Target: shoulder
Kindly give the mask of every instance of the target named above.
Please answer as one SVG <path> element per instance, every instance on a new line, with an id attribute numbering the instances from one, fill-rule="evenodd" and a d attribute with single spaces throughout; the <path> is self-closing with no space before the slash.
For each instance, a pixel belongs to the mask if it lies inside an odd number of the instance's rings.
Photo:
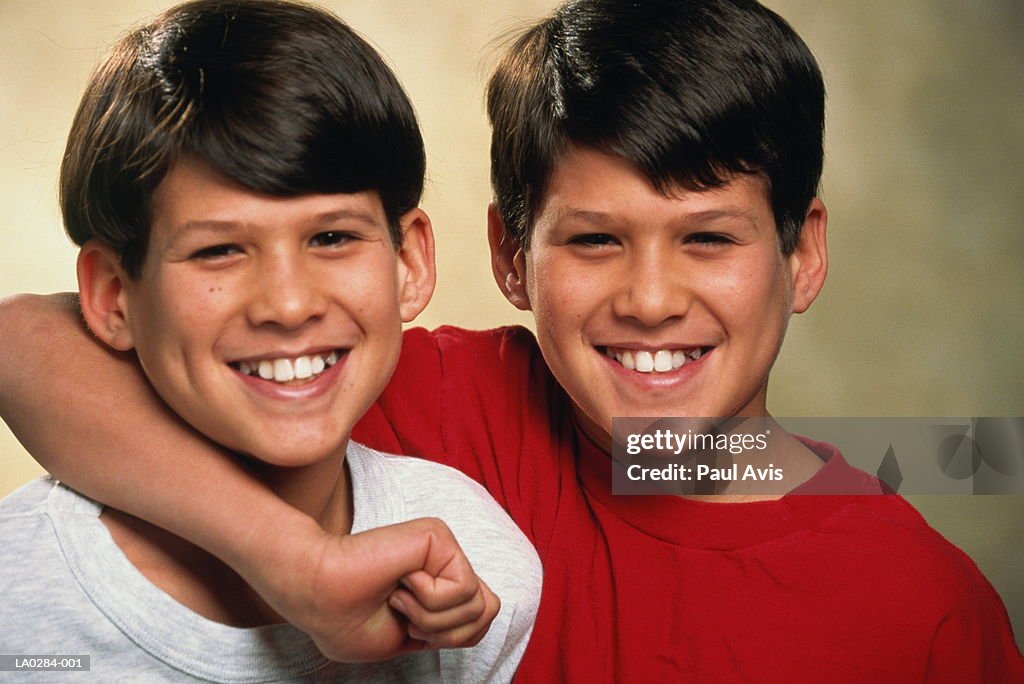
<path id="1" fill-rule="evenodd" d="M 59 649 L 83 643 L 81 637 L 85 632 L 84 624 L 92 624 L 97 612 L 84 593 L 71 566 L 61 533 L 78 522 L 80 510 L 96 505 L 49 478 L 40 478 L 23 486 L 0 501 L 0 537 L 3 541 L 3 551 L 0 555 L 0 594 L 5 598 L 0 604 L 0 650 L 6 653 L 57 652 L 77 652 Z"/>
<path id="2" fill-rule="evenodd" d="M 518 527 L 482 486 L 457 470 L 443 465 L 415 458 L 385 454 L 356 443 L 349 443 L 350 468 L 358 468 L 365 477 L 379 478 L 392 492 L 394 511 L 402 511 L 393 522 L 424 517 L 440 517 L 452 531 L 475 571 L 502 600 L 501 612 L 482 643 L 473 650 L 486 653 L 472 669 L 486 678 L 509 679 L 530 635 L 539 604 L 542 579 L 542 567 L 536 551 Z M 476 667 L 485 665 L 485 670 L 477 672 Z"/>
<path id="3" fill-rule="evenodd" d="M 526 341 L 534 339 L 533 333 L 528 329 L 522 326 L 503 326 L 487 329 L 468 329 L 450 325 L 443 325 L 431 330 L 421 327 L 408 328 L 404 333 L 405 340 L 419 340 L 432 339 L 439 343 L 474 344 L 479 344 L 483 345 L 499 343 L 504 339 L 519 339 Z"/>
<path id="4" fill-rule="evenodd" d="M 84 539 L 83 545 L 91 554 L 96 548 L 90 543 L 96 531 L 103 529 L 99 519 L 102 506 L 48 476 L 27 483 L 0 501 L 0 537 L 3 541 L 4 553 L 0 554 L 0 566 L 15 568 L 33 582 L 43 582 L 47 573 L 55 576 L 64 571 L 65 563 L 51 563 L 55 558 L 65 558 L 71 541 Z M 47 559 L 43 565 L 35 565 L 40 559 Z M 6 578 L 0 571 L 0 584 Z"/>
<path id="5" fill-rule="evenodd" d="M 502 376 L 511 374 L 514 378 L 529 375 L 527 369 L 538 362 L 543 363 L 534 336 L 528 329 L 516 326 L 482 330 L 469 330 L 452 326 L 444 326 L 431 330 L 412 328 L 405 331 L 399 361 L 385 394 L 393 393 L 396 385 L 416 384 L 421 389 L 435 388 L 443 382 L 453 383 L 458 388 L 473 384 L 489 385 Z"/>
<path id="6" fill-rule="evenodd" d="M 0 518 L 4 519 L 29 515 L 42 515 L 45 511 L 45 503 L 50 493 L 56 485 L 56 481 L 48 477 L 41 477 L 33 480 L 23 485 L 0 500 Z"/>
<path id="7" fill-rule="evenodd" d="M 824 467 L 810 480 L 797 490 L 803 493 L 788 500 L 809 512 L 819 510 L 826 513 L 817 526 L 819 531 L 849 542 L 851 552 L 875 550 L 880 565 L 895 566 L 885 569 L 886 573 L 915 572 L 929 579 L 956 584 L 965 581 L 984 581 L 973 561 L 930 526 L 913 506 L 875 477 L 849 465 L 834 446 L 800 437 L 801 441 L 826 462 Z"/>
<path id="8" fill-rule="evenodd" d="M 1002 676 L 1007 672 L 1017 672 L 1021 663 L 1006 610 L 999 595 L 970 558 L 929 525 L 911 505 L 897 494 L 879 495 L 806 496 L 796 503 L 802 516 L 816 507 L 828 513 L 803 533 L 784 539 L 778 549 L 786 555 L 774 569 L 784 568 L 803 577 L 797 583 L 818 595 L 817 610 L 833 600 L 832 613 L 843 616 L 845 628 L 867 639 L 878 639 L 903 653 L 904 660 L 924 670 L 947 673 L 942 681 L 1016 681 Z"/>
<path id="9" fill-rule="evenodd" d="M 4 574 L 11 573 L 13 568 L 20 568 L 31 574 L 39 570 L 31 568 L 31 559 L 38 559 L 40 554 L 46 554 L 49 548 L 56 545 L 53 526 L 48 517 L 48 503 L 51 493 L 55 492 L 59 486 L 54 480 L 44 477 L 32 481 L 19 488 L 0 501 L 0 536 L 3 540 L 4 551 L 0 556 L 0 567 L 6 567 Z"/>
<path id="10" fill-rule="evenodd" d="M 0 525 L 11 532 L 5 532 L 5 546 L 9 550 L 11 534 L 17 535 L 17 530 L 29 530 L 41 527 L 47 531 L 47 536 L 52 537 L 64 521 L 97 519 L 103 507 L 47 475 L 31 481 L 14 491 L 0 501 Z"/>
<path id="11" fill-rule="evenodd" d="M 383 453 L 354 442 L 349 447 L 350 467 L 358 467 L 365 473 L 372 472 L 373 478 L 385 478 L 401 501 L 405 519 L 424 517 L 440 517 L 456 532 L 462 546 L 478 544 L 485 541 L 499 540 L 504 549 L 527 547 L 535 559 L 533 548 L 513 521 L 480 484 L 454 468 L 418 458 Z M 457 527 L 465 532 L 465 540 L 458 534 Z"/>
<path id="12" fill-rule="evenodd" d="M 889 593 L 875 592 L 874 597 L 904 611 L 899 620 L 907 627 L 917 619 L 930 636 L 929 674 L 941 681 L 1024 681 L 1024 661 L 1016 644 L 1006 607 L 995 589 L 970 557 L 932 528 L 911 504 L 898 495 L 863 497 L 860 514 L 875 540 L 878 553 L 889 551 L 889 560 L 884 569 L 890 586 Z"/>
<path id="13" fill-rule="evenodd" d="M 825 524 L 824 529 L 837 533 L 847 533 L 864 549 L 886 549 L 885 558 L 910 562 L 918 569 L 931 568 L 930 576 L 974 576 L 979 574 L 972 561 L 926 522 L 924 518 L 901 496 L 894 494 L 849 496 L 847 505 L 840 507 Z"/>
<path id="14" fill-rule="evenodd" d="M 1005 610 L 995 591 L 970 557 L 932 528 L 910 503 L 897 494 L 853 497 L 826 522 L 822 530 L 833 539 L 843 539 L 839 546 L 841 557 L 851 559 L 850 576 L 860 582 L 875 583 L 877 597 L 897 605 L 913 606 L 917 613 L 939 623 L 953 613 L 975 612 L 995 620 L 1000 612 L 1005 622 Z"/>
<path id="15" fill-rule="evenodd" d="M 432 330 L 421 328 L 411 328 L 404 333 L 403 343 L 410 353 L 426 353 L 431 352 L 447 355 L 465 354 L 472 356 L 483 354 L 492 355 L 496 358 L 514 356 L 533 357 L 537 352 L 536 339 L 531 331 L 521 326 L 508 326 L 482 330 L 472 330 L 451 326 L 442 326 Z"/>

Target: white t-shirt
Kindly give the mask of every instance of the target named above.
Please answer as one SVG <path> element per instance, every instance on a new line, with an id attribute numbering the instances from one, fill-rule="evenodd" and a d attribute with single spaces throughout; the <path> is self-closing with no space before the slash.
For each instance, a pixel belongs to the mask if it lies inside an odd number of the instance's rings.
<path id="1" fill-rule="evenodd" d="M 98 517 L 103 507 L 49 478 L 32 481 L 0 502 L 0 654 L 43 656 L 89 656 L 89 672 L 38 672 L 39 681 L 59 676 L 62 681 L 142 681 L 146 682 L 203 680 L 224 682 L 331 681 L 509 681 L 528 642 L 539 603 L 542 571 L 537 554 L 525 537 L 482 487 L 452 468 L 418 459 L 384 455 L 350 441 L 347 458 L 354 495 L 353 533 L 421 517 L 439 517 L 449 525 L 476 572 L 502 600 L 501 610 L 484 639 L 476 647 L 411 654 L 380 663 L 340 664 L 325 659 L 305 634 L 288 624 L 242 629 L 210 621 L 183 606 L 147 580 L 126 558 Z M 0 680 L 15 676 L 20 682 L 29 673 L 0 672 Z"/>

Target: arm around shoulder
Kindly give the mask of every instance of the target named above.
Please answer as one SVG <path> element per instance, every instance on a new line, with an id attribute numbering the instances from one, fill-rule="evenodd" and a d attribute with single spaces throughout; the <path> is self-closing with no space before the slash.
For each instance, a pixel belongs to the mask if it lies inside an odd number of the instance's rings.
<path id="1" fill-rule="evenodd" d="M 24 446 L 49 472 L 85 494 L 139 516 L 145 511 L 135 509 L 131 490 L 148 491 L 147 484 L 159 454 L 150 454 L 161 440 L 179 435 L 178 447 L 181 440 L 200 441 L 169 412 L 147 383 L 133 354 L 114 351 L 91 334 L 81 317 L 77 295 L 67 293 L 47 296 L 19 295 L 0 301 L 0 324 L 8 333 L 0 352 L 0 413 Z M 116 480 L 108 475 L 113 471 L 120 473 Z"/>
<path id="2" fill-rule="evenodd" d="M 299 539 L 318 541 L 317 531 L 305 535 L 292 531 L 312 528 L 304 517 L 267 490 L 233 458 L 190 428 L 161 401 L 148 383 L 133 353 L 116 352 L 91 334 L 81 315 L 76 294 L 44 296 L 20 295 L 0 300 L 0 327 L 8 332 L 0 349 L 0 414 L 23 445 L 51 474 L 87 496 L 155 524 L 202 547 L 221 558 L 261 588 L 288 585 L 271 553 L 280 546 L 296 547 Z M 221 495 L 230 488 L 234 496 Z"/>
<path id="3" fill-rule="evenodd" d="M 4 340 L 0 348 L 0 406 L 6 419 L 8 408 L 17 406 L 18 393 L 32 378 L 34 372 L 42 370 L 58 351 L 59 342 L 67 337 L 90 337 L 79 314 L 77 295 L 69 292 L 48 295 L 18 294 L 0 298 L 0 329 L 5 331 Z"/>
<path id="4" fill-rule="evenodd" d="M 67 393 L 69 386 L 67 368 L 83 370 L 89 358 L 111 358 L 110 352 L 89 333 L 79 312 L 77 295 L 70 293 L 51 295 L 20 294 L 0 299 L 0 328 L 6 332 L 0 350 L 0 414 L 21 442 L 45 468 L 60 470 L 60 456 L 55 462 L 47 457 L 55 451 L 69 451 L 73 443 L 62 438 L 65 433 L 51 429 L 76 405 L 74 396 Z"/>

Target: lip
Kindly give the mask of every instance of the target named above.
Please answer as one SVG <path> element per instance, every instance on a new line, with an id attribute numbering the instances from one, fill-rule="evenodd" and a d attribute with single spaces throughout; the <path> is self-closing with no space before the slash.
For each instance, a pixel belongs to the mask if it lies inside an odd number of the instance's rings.
<path id="1" fill-rule="evenodd" d="M 636 342 L 624 341 L 613 343 L 604 343 L 593 346 L 598 350 L 609 349 L 621 349 L 633 351 L 642 351 L 655 352 L 661 350 L 680 350 L 684 349 L 689 350 L 697 348 L 706 349 L 713 349 L 715 346 L 710 344 L 666 342 L 662 344 L 652 344 L 649 342 Z"/>
<path id="2" fill-rule="evenodd" d="M 232 366 L 228 366 L 234 375 L 246 388 L 259 396 L 275 400 L 295 401 L 315 399 L 329 392 L 337 383 L 343 368 L 347 364 L 351 349 L 343 349 L 336 363 L 325 370 L 314 378 L 299 384 L 282 384 L 262 379 L 256 376 L 244 374 Z M 326 347 L 316 351 L 299 352 L 296 356 L 321 353 L 339 349 L 335 347 Z M 265 359 L 280 358 L 289 355 L 283 354 L 279 356 L 265 356 L 243 359 L 248 361 Z"/>

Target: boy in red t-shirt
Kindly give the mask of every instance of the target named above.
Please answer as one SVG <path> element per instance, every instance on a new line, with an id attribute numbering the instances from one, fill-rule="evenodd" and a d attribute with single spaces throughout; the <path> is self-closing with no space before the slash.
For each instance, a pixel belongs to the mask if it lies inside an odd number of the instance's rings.
<path id="1" fill-rule="evenodd" d="M 775 681 L 867 680 L 1018 681 L 1024 671 L 1001 601 L 968 558 L 941 538 L 899 496 L 797 496 L 834 482 L 859 495 L 878 488 L 827 445 L 780 435 L 781 466 L 794 493 L 772 495 L 730 487 L 713 501 L 661 496 L 621 497 L 610 494 L 611 418 L 623 416 L 766 416 L 767 381 L 791 314 L 806 311 L 822 287 L 827 268 L 825 207 L 816 197 L 821 172 L 824 93 L 819 69 L 805 45 L 784 21 L 752 0 L 637 1 L 570 2 L 520 36 L 488 84 L 495 202 L 488 215 L 494 277 L 510 302 L 536 316 L 536 341 L 525 329 L 409 331 L 394 381 L 353 434 L 376 447 L 434 458 L 457 466 L 484 484 L 536 545 L 546 572 L 536 631 L 519 670 L 524 679 Z M 22 430 L 35 455 L 76 487 L 237 558 L 237 563 L 282 587 L 264 551 L 238 547 L 224 505 L 197 512 L 195 519 L 171 521 L 167 509 L 190 504 L 185 491 L 144 499 L 77 464 L 61 462 L 54 437 L 28 425 Z M 164 468 L 151 442 L 80 408 L 68 420 L 80 443 L 103 441 L 104 451 L 86 457 L 106 465 L 145 458 L 149 470 Z M 250 518 L 266 533 L 264 549 L 295 549 L 289 514 L 269 497 L 252 493 Z M 68 346 L 85 347 L 66 312 L 32 304 L 7 314 L 34 327 L 55 328 Z M 100 392 L 138 393 L 127 373 L 89 374 L 75 361 L 72 380 Z M 5 412 L 59 414 L 41 400 L 45 388 L 4 388 Z M 217 483 L 241 477 L 220 459 L 198 458 Z M 301 626 L 323 622 L 313 598 L 288 617 Z M 166 449 L 204 451 L 180 435 L 166 434 Z M 139 415 L 134 421 L 161 433 L 171 431 L 157 416 Z M 37 366 L 45 353 L 20 349 L 18 361 Z M 83 423 L 103 431 L 88 437 Z"/>
<path id="2" fill-rule="evenodd" d="M 331 13 L 308 5 L 270 0 L 194 0 L 170 8 L 121 36 L 92 73 L 73 120 L 60 171 L 61 209 L 67 234 L 80 248 L 77 269 L 82 317 L 104 347 L 137 356 L 152 395 L 105 395 L 113 414 L 142 400 L 164 401 L 184 423 L 236 454 L 249 482 L 289 504 L 306 530 L 292 529 L 303 542 L 300 583 L 348 587 L 316 645 L 345 665 L 329 662 L 306 637 L 280 619 L 294 597 L 228 566 L 209 552 L 114 508 L 99 506 L 52 479 L 38 479 L 0 501 L 0 595 L 0 651 L 7 653 L 93 653 L 92 672 L 99 680 L 218 680 L 245 671 L 253 682 L 307 676 L 327 678 L 483 678 L 510 681 L 526 646 L 539 597 L 541 568 L 535 550 L 481 487 L 451 468 L 414 459 L 386 457 L 349 440 L 352 428 L 383 389 L 400 354 L 403 322 L 413 321 L 432 295 L 435 276 L 432 225 L 420 208 L 426 157 L 413 107 L 395 75 L 369 43 Z M 260 533 L 240 508 L 237 534 Z M 234 499 L 230 486 L 205 494 L 209 502 Z M 168 481 L 145 476 L 158 493 Z M 335 630 L 345 632 L 346 643 L 330 638 Z M 290 575 L 288 553 L 277 560 Z M 503 594 L 503 607 L 485 581 Z"/>

